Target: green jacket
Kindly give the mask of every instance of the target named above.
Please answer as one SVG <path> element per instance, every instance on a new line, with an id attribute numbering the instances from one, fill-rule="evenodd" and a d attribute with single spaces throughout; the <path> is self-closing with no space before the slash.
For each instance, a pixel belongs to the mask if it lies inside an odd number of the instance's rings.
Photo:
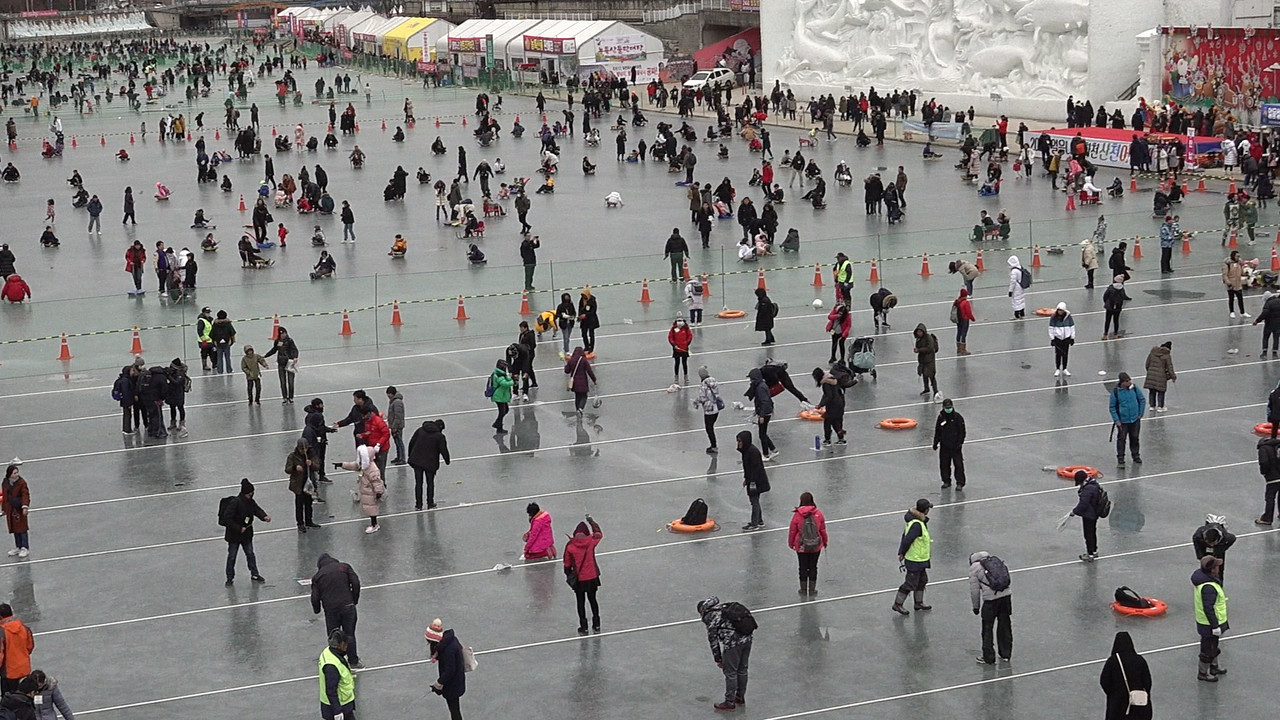
<path id="1" fill-rule="evenodd" d="M 495 368 L 491 376 L 491 380 L 494 390 L 491 400 L 495 403 L 509 403 L 511 400 L 514 381 L 511 376 L 507 371 L 501 369 Z"/>
<path id="2" fill-rule="evenodd" d="M 1255 201 L 1250 200 L 1240 204 L 1240 219 L 1247 225 L 1256 225 L 1258 218 L 1258 207 Z"/>

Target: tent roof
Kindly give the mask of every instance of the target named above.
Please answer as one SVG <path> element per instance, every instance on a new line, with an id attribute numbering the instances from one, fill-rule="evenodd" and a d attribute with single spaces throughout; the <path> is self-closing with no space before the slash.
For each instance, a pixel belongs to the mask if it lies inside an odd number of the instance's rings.
<path id="1" fill-rule="evenodd" d="M 494 36 L 495 54 L 500 49 L 504 49 L 511 40 L 521 38 L 531 29 L 544 21 L 533 19 L 470 19 L 458 26 L 450 33 L 450 37 L 483 37 L 490 34 Z"/>
<path id="2" fill-rule="evenodd" d="M 348 9 L 343 9 L 325 19 L 321 24 L 323 30 L 328 31 L 334 30 L 339 23 L 345 19 L 353 15 L 355 11 Z"/>
<path id="3" fill-rule="evenodd" d="M 384 39 L 405 41 L 412 35 L 419 31 L 424 29 L 436 21 L 435 18 L 410 17 L 405 20 L 406 21 L 385 34 Z"/>

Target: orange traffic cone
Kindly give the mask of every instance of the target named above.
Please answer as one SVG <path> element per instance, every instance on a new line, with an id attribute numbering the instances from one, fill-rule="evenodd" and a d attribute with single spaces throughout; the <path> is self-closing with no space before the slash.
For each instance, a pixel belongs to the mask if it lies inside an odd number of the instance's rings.
<path id="1" fill-rule="evenodd" d="M 1140 260 L 1143 256 L 1141 248 L 1140 238 L 1135 238 L 1134 248 L 1133 253 L 1133 258 L 1136 260 Z"/>
<path id="2" fill-rule="evenodd" d="M 71 146 L 73 149 L 78 147 L 77 140 L 76 136 L 73 136 L 71 142 Z"/>
<path id="3" fill-rule="evenodd" d="M 1037 269 L 1042 267 L 1042 263 L 1039 249 L 1037 244 L 1033 248 L 1032 268 Z"/>
<path id="4" fill-rule="evenodd" d="M 919 274 L 924 277 L 927 277 L 931 275 L 928 259 L 927 253 L 923 255 L 922 264 L 921 270 Z"/>
<path id="5" fill-rule="evenodd" d="M 340 331 L 340 335 L 345 336 L 349 336 L 355 334 L 350 323 L 348 310 L 344 309 L 343 314 L 341 330 Z"/>
<path id="6" fill-rule="evenodd" d="M 650 295 L 647 279 L 646 277 L 642 282 L 642 293 L 638 302 L 644 303 L 646 304 L 652 302 Z"/>
<path id="7" fill-rule="evenodd" d="M 279 329 L 279 325 L 278 314 L 273 314 L 272 323 L 272 328 L 268 339 L 273 342 L 278 339 Z"/>
<path id="8" fill-rule="evenodd" d="M 528 293 L 527 291 L 522 291 L 521 303 L 519 311 L 519 314 L 527 316 L 533 314 L 529 306 Z"/>
<path id="9" fill-rule="evenodd" d="M 441 124 L 438 115 L 435 119 L 434 124 L 436 128 L 439 128 Z"/>
<path id="10" fill-rule="evenodd" d="M 239 212 L 246 212 L 246 207 L 244 197 L 242 193 L 239 198 Z"/>
<path id="11" fill-rule="evenodd" d="M 221 139 L 220 136 L 220 129 L 215 129 L 215 139 L 216 141 Z"/>
<path id="12" fill-rule="evenodd" d="M 271 134 L 273 138 L 277 135 L 277 131 L 276 126 L 273 125 L 271 129 Z"/>
<path id="13" fill-rule="evenodd" d="M 767 290 L 767 286 L 766 286 L 764 270 L 760 269 L 758 272 L 758 279 L 757 288 L 763 290 Z"/>
<path id="14" fill-rule="evenodd" d="M 138 355 L 144 352 L 140 339 L 139 332 L 137 326 L 134 326 L 132 332 L 132 341 L 131 348 L 129 352 L 134 355 Z"/>
<path id="15" fill-rule="evenodd" d="M 333 131 L 333 126 L 331 123 L 327 125 L 327 133 L 332 133 Z"/>
<path id="16" fill-rule="evenodd" d="M 869 283 L 879 283 L 879 276 L 877 264 L 876 260 L 873 259 L 871 262 L 871 269 L 868 280 Z"/>
<path id="17" fill-rule="evenodd" d="M 985 271 L 985 267 L 981 249 L 978 249 L 976 259 L 975 266 L 980 272 Z"/>
<path id="18" fill-rule="evenodd" d="M 458 305 L 455 320 L 460 321 L 464 321 L 469 319 L 466 313 L 465 307 L 462 295 L 458 295 Z"/>
<path id="19" fill-rule="evenodd" d="M 1274 245 L 1272 249 L 1271 266 L 1271 270 L 1274 272 L 1280 272 L 1280 256 L 1277 255 L 1277 251 Z"/>
<path id="20" fill-rule="evenodd" d="M 815 263 L 814 276 L 811 286 L 816 287 L 822 287 L 824 284 L 822 277 L 820 263 Z"/>
<path id="21" fill-rule="evenodd" d="M 1280 244 L 1280 229 L 1278 229 L 1277 232 L 1275 242 L 1276 244 Z"/>
<path id="22" fill-rule="evenodd" d="M 465 115 L 464 115 L 462 119 L 462 126 L 465 127 L 467 126 L 467 119 Z"/>
<path id="23" fill-rule="evenodd" d="M 688 282 L 691 280 L 691 273 L 690 273 L 688 256 L 687 255 L 683 258 L 682 267 L 682 277 L 683 281 Z"/>
<path id="24" fill-rule="evenodd" d="M 1197 192 L 1206 192 L 1205 181 L 1202 176 L 1199 180 L 1197 188 Z"/>
<path id="25" fill-rule="evenodd" d="M 709 277 L 705 274 L 701 276 L 702 286 L 702 297 L 706 298 L 711 296 L 711 292 L 709 286 Z"/>
<path id="26" fill-rule="evenodd" d="M 1189 188 L 1188 183 L 1184 176 L 1182 183 L 1181 188 L 1182 195 L 1186 195 L 1190 192 Z"/>
<path id="27" fill-rule="evenodd" d="M 100 138 L 100 145 L 105 147 L 106 144 L 105 139 L 105 135 L 101 135 Z"/>
<path id="28" fill-rule="evenodd" d="M 1130 192 L 1138 192 L 1138 187 L 1137 183 L 1136 176 L 1131 176 L 1130 184 L 1129 189 Z"/>
<path id="29" fill-rule="evenodd" d="M 392 317 L 390 323 L 391 326 L 395 326 L 397 327 L 403 325 L 398 300 L 393 300 Z"/>
<path id="30" fill-rule="evenodd" d="M 385 132 L 386 130 L 386 124 L 384 119 L 381 123 L 381 130 Z"/>
<path id="31" fill-rule="evenodd" d="M 1067 193 L 1067 199 L 1065 209 L 1067 211 L 1073 211 L 1076 209 L 1075 198 L 1075 193 Z"/>
<path id="32" fill-rule="evenodd" d="M 1237 231 L 1235 227 L 1231 228 L 1231 229 L 1227 247 L 1233 249 L 1238 247 L 1237 235 Z"/>
<path id="33" fill-rule="evenodd" d="M 1229 187 L 1228 193 L 1232 195 L 1237 194 L 1237 189 L 1234 180 L 1230 182 Z"/>
<path id="34" fill-rule="evenodd" d="M 1182 243 L 1182 247 L 1181 251 L 1184 255 L 1192 253 L 1189 236 L 1183 234 Z M 1280 242 L 1280 230 L 1278 232 L 1277 242 Z"/>
<path id="35" fill-rule="evenodd" d="M 61 337 L 61 341 L 60 352 L 57 360 L 67 361 L 72 359 L 73 357 L 70 353 L 68 344 L 66 334 L 62 332 Z"/>

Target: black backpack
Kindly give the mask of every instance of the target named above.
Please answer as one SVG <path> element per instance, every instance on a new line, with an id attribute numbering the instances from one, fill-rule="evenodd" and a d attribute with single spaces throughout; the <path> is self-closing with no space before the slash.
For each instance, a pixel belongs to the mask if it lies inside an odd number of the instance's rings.
<path id="1" fill-rule="evenodd" d="M 1142 609 L 1153 607 L 1153 604 L 1138 594 L 1127 586 L 1123 586 L 1116 589 L 1114 596 L 1116 603 L 1123 607 Z"/>
<path id="2" fill-rule="evenodd" d="M 145 369 L 138 373 L 137 380 L 137 395 L 141 398 L 145 398 L 151 387 L 151 375 L 149 371 Z"/>
<path id="3" fill-rule="evenodd" d="M 230 518 L 230 512 L 233 507 L 238 496 L 233 495 L 224 497 L 219 501 L 218 524 L 223 527 L 232 527 L 232 518 Z"/>
<path id="4" fill-rule="evenodd" d="M 1029 289 L 1032 284 L 1032 277 L 1031 273 L 1027 268 L 1019 266 L 1020 273 L 1019 284 L 1022 289 Z"/>
<path id="5" fill-rule="evenodd" d="M 115 401 L 121 401 L 130 395 L 130 381 L 127 377 L 121 376 L 116 379 L 111 392 L 111 398 Z"/>
<path id="6" fill-rule="evenodd" d="M 1106 490 L 1099 486 L 1098 491 L 1098 495 L 1095 501 L 1095 508 L 1100 519 L 1107 518 L 1110 514 L 1113 507 Z"/>
<path id="7" fill-rule="evenodd" d="M 988 556 L 980 561 L 985 577 L 985 584 L 997 593 L 1009 589 L 1011 582 L 1011 578 L 1008 568 L 1001 559 L 993 555 Z"/>
<path id="8" fill-rule="evenodd" d="M 1280 449 L 1276 446 L 1280 444 L 1265 438 L 1257 444 L 1259 466 L 1262 474 L 1268 477 L 1280 474 Z"/>
<path id="9" fill-rule="evenodd" d="M 681 523 L 685 525 L 701 525 L 707 523 L 708 513 L 708 507 L 705 501 L 701 498 L 697 498 L 691 504 L 687 512 L 681 519 Z"/>
<path id="10" fill-rule="evenodd" d="M 742 636 L 751 636 L 758 626 L 749 609 L 737 602 L 727 602 L 720 605 L 721 614 L 730 624 L 736 633 Z"/>
<path id="11" fill-rule="evenodd" d="M 846 365 L 842 363 L 837 363 L 830 368 L 831 375 L 836 379 L 838 388 L 845 389 L 854 387 L 857 383 L 857 379 Z"/>

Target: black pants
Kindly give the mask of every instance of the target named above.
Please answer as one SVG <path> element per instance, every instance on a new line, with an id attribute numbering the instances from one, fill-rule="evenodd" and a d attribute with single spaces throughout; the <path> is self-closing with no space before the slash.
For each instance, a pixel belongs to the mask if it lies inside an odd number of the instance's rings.
<path id="1" fill-rule="evenodd" d="M 445 698 L 450 714 L 450 720 L 462 720 L 462 716 L 460 708 L 460 697 L 447 697 Z"/>
<path id="2" fill-rule="evenodd" d="M 945 487 L 950 487 L 952 480 L 952 468 L 954 465 L 955 480 L 957 488 L 964 488 L 966 480 L 962 447 L 950 448 L 940 445 L 939 452 L 939 457 L 941 484 Z"/>
<path id="3" fill-rule="evenodd" d="M 156 272 L 158 280 L 158 290 L 160 293 L 164 293 L 166 289 L 168 276 L 167 270 L 159 270 L 158 268 Z"/>
<path id="4" fill-rule="evenodd" d="M 1153 389 L 1149 389 L 1148 392 L 1149 398 L 1148 405 L 1152 408 L 1164 407 L 1166 391 L 1160 391 Z"/>
<path id="5" fill-rule="evenodd" d="M 1221 652 L 1219 647 L 1220 637 L 1211 635 L 1201 637 L 1199 648 L 1199 661 L 1213 665 L 1217 665 L 1217 659 Z"/>
<path id="6" fill-rule="evenodd" d="M 713 448 L 717 448 L 717 443 L 715 431 L 715 427 L 718 417 L 718 412 L 711 414 L 704 414 L 704 427 L 710 443 L 709 447 Z M 1280 489 L 1280 483 L 1276 486 Z"/>
<path id="7" fill-rule="evenodd" d="M 1245 308 L 1243 300 L 1243 294 L 1241 290 L 1234 290 L 1228 289 L 1229 312 L 1236 312 L 1236 305 L 1238 302 L 1240 314 L 1245 312 Z"/>
<path id="8" fill-rule="evenodd" d="M 298 526 L 309 525 L 313 523 L 313 499 L 310 493 L 304 491 L 295 494 L 295 521 Z"/>
<path id="9" fill-rule="evenodd" d="M 294 396 L 294 383 L 295 373 L 290 371 L 287 364 L 280 364 L 278 368 L 279 381 L 282 394 L 282 399 L 292 400 Z"/>
<path id="10" fill-rule="evenodd" d="M 169 405 L 170 415 L 170 425 L 185 425 L 185 404 L 181 402 L 179 403 Z"/>
<path id="11" fill-rule="evenodd" d="M 1055 369 L 1066 369 L 1068 365 L 1069 355 L 1071 344 L 1069 340 L 1055 338 L 1050 342 L 1054 349 L 1055 363 Z"/>
<path id="12" fill-rule="evenodd" d="M 1093 287 L 1094 281 L 1095 269 L 1087 269 L 1087 287 Z"/>
<path id="13" fill-rule="evenodd" d="M 590 353 L 594 352 L 595 344 L 595 335 L 596 329 L 593 327 L 589 328 L 583 325 L 580 329 L 580 334 L 582 339 L 584 351 Z"/>
<path id="14" fill-rule="evenodd" d="M 597 592 L 600 582 L 596 580 L 578 583 L 575 587 L 576 607 L 580 623 L 579 627 L 585 630 L 587 626 L 586 605 L 589 601 L 592 613 L 593 627 L 598 629 L 600 625 L 600 619 Z"/>
<path id="15" fill-rule="evenodd" d="M 507 414 L 509 409 L 509 404 L 505 402 L 499 402 L 494 404 L 496 404 L 498 412 L 497 417 L 492 426 L 495 430 L 503 430 L 503 420 Z"/>
<path id="16" fill-rule="evenodd" d="M 581 412 L 585 409 L 588 397 L 588 393 L 584 391 L 580 392 L 575 391 L 574 396 L 575 394 L 574 405 L 576 411 Z"/>
<path id="17" fill-rule="evenodd" d="M 1262 351 L 1265 353 L 1269 342 L 1270 344 L 1272 353 L 1276 353 L 1280 342 L 1280 331 L 1271 328 L 1270 322 L 1263 322 Z"/>
<path id="18" fill-rule="evenodd" d="M 1267 523 L 1273 521 L 1277 495 L 1280 494 L 1280 481 L 1268 481 L 1265 487 L 1265 509 L 1260 519 Z"/>
<path id="19" fill-rule="evenodd" d="M 137 414 L 135 405 L 130 405 L 122 408 L 122 431 L 125 433 L 130 433 L 133 431 L 132 418 Z"/>
<path id="20" fill-rule="evenodd" d="M 1173 249 L 1171 245 L 1170 247 L 1161 247 L 1161 272 L 1168 273 L 1174 272 L 1171 266 L 1171 260 Z"/>
<path id="21" fill-rule="evenodd" d="M 924 591 L 928 581 L 927 569 L 922 569 L 917 571 L 907 570 L 903 583 L 897 592 L 904 594 L 909 592 Z"/>
<path id="22" fill-rule="evenodd" d="M 673 373 L 678 375 L 683 367 L 683 372 L 686 377 L 688 376 L 688 361 L 689 355 L 688 351 L 677 351 L 679 350 L 673 352 Z"/>
<path id="23" fill-rule="evenodd" d="M 1116 451 L 1118 459 L 1123 459 L 1124 455 L 1126 438 L 1128 438 L 1130 451 L 1132 455 L 1135 459 L 1140 457 L 1140 443 L 1139 439 L 1141 419 L 1139 418 L 1130 423 L 1120 423 L 1116 433 Z"/>
<path id="24" fill-rule="evenodd" d="M 1086 547 L 1086 552 L 1091 555 L 1097 553 L 1097 518 L 1086 518 L 1082 517 L 1082 523 L 1083 535 Z"/>
<path id="25" fill-rule="evenodd" d="M 995 631 L 995 643 L 998 647 L 999 657 L 1008 660 L 1011 656 L 1012 649 L 1011 604 L 1011 596 L 1006 596 L 983 602 L 981 608 L 982 632 L 982 656 L 987 663 L 996 663 L 996 649 L 993 645 L 993 627 Z"/>
<path id="26" fill-rule="evenodd" d="M 246 378 L 248 400 L 251 402 L 260 402 L 261 390 L 261 378 Z"/>
<path id="27" fill-rule="evenodd" d="M 843 363 L 846 358 L 846 347 L 845 338 L 840 335 L 834 334 L 831 337 L 831 349 L 830 356 L 833 362 L 837 356 L 837 349 L 839 352 L 839 361 Z"/>
<path id="28" fill-rule="evenodd" d="M 766 455 L 776 451 L 776 447 L 768 434 L 768 426 L 771 416 L 763 416 L 759 418 L 758 431 L 761 451 Z"/>
<path id="29" fill-rule="evenodd" d="M 799 582 L 804 583 L 809 582 L 816 583 L 817 579 L 817 571 L 820 552 L 797 552 L 798 564 Z"/>
<path id="30" fill-rule="evenodd" d="M 327 635 L 332 633 L 334 629 L 341 628 L 347 639 L 348 646 L 347 651 L 347 657 L 351 665 L 359 664 L 359 657 L 357 651 L 356 639 L 357 609 L 355 605 L 348 605 L 340 608 L 324 608 Z"/>
<path id="31" fill-rule="evenodd" d="M 1114 335 L 1120 335 L 1120 317 L 1121 311 L 1118 309 L 1112 309 L 1108 308 L 1105 310 L 1104 323 L 1104 328 L 1103 335 L 1106 336 L 1114 324 Z"/>
<path id="32" fill-rule="evenodd" d="M 427 507 L 435 506 L 434 491 L 434 484 L 435 476 L 437 471 L 416 467 L 413 467 L 415 479 L 415 508 L 419 509 L 423 507 L 423 488 L 425 483 Z"/>
<path id="33" fill-rule="evenodd" d="M 845 435 L 844 424 L 843 411 L 837 412 L 828 407 L 823 417 L 824 443 L 830 443 L 833 430 L 835 432 L 838 439 L 844 439 Z"/>
<path id="34" fill-rule="evenodd" d="M 532 228 L 527 221 L 527 211 L 518 211 L 518 219 L 521 224 L 521 233 L 526 232 Z"/>

